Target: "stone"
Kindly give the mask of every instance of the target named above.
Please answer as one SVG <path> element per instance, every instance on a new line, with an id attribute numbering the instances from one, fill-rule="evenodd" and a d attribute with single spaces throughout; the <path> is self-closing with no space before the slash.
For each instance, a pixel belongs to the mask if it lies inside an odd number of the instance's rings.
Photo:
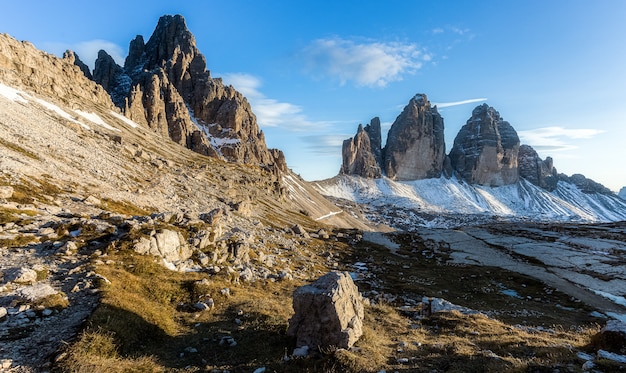
<path id="1" fill-rule="evenodd" d="M 206 311 L 211 309 L 211 308 L 207 303 L 203 302 L 199 302 L 194 304 L 194 308 L 200 311 Z"/>
<path id="2" fill-rule="evenodd" d="M 379 178 L 383 175 L 380 166 L 380 157 L 381 151 L 379 142 L 377 151 L 379 160 L 378 161 L 374 152 L 375 146 L 371 142 L 369 133 L 365 131 L 362 125 L 359 125 L 357 133 L 354 137 L 344 141 L 342 147 L 342 165 L 340 170 L 340 174 L 355 175 L 367 178 Z M 379 120 L 378 125 L 380 126 Z"/>
<path id="3" fill-rule="evenodd" d="M 362 334 L 364 312 L 361 295 L 348 272 L 329 272 L 311 284 L 295 289 L 293 296 L 293 306 L 295 314 L 289 321 L 288 335 L 296 337 L 296 347 L 308 346 L 312 348 L 328 347 L 341 348 L 351 348 Z"/>
<path id="4" fill-rule="evenodd" d="M 519 149 L 518 158 L 518 168 L 520 177 L 539 187 L 549 191 L 553 191 L 556 189 L 558 181 L 558 175 L 555 167 L 554 169 L 552 157 L 547 157 L 544 161 L 540 158 L 535 150 L 531 146 L 525 145 L 521 145 Z"/>
<path id="5" fill-rule="evenodd" d="M 52 286 L 46 283 L 39 283 L 19 290 L 17 294 L 20 299 L 33 303 L 35 303 L 49 296 L 54 295 L 58 293 Z"/>
<path id="6" fill-rule="evenodd" d="M 520 142 L 518 135 L 512 126 L 501 118 L 500 114 L 492 107 L 484 104 L 474 108 L 471 117 L 461 129 L 455 138 L 453 147 L 449 155 L 453 169 L 461 179 L 469 183 L 496 187 L 515 183 L 519 180 L 518 167 L 518 157 Z"/>
<path id="7" fill-rule="evenodd" d="M 100 199 L 97 198 L 91 195 L 90 195 L 83 200 L 84 203 L 88 205 L 97 205 L 101 204 L 101 203 Z"/>
<path id="8" fill-rule="evenodd" d="M 305 346 L 298 347 L 293 350 L 292 356 L 295 357 L 305 357 L 308 355 L 309 351 L 309 346 Z"/>
<path id="9" fill-rule="evenodd" d="M 4 276 L 5 282 L 11 282 L 21 284 L 34 284 L 37 280 L 37 272 L 32 269 L 24 267 L 20 267 L 16 268 L 12 268 L 6 271 Z"/>
<path id="10" fill-rule="evenodd" d="M 0 186 L 0 199 L 7 199 L 12 197 L 14 192 L 14 188 L 10 186 Z"/>
<path id="11" fill-rule="evenodd" d="M 229 336 L 225 336 L 221 338 L 218 344 L 221 346 L 232 347 L 238 346 L 237 345 L 237 343 L 233 337 Z"/>
<path id="12" fill-rule="evenodd" d="M 0 320 L 2 320 L 6 317 L 8 312 L 6 308 L 4 307 L 0 307 Z"/>
<path id="13" fill-rule="evenodd" d="M 186 244 L 184 239 L 180 233 L 172 230 L 163 230 L 157 233 L 154 232 L 149 238 L 141 237 L 135 244 L 133 249 L 140 254 L 158 256 L 169 262 L 173 262 L 184 261 L 188 259 L 192 256 L 192 251 Z"/>
<path id="14" fill-rule="evenodd" d="M 308 232 L 299 224 L 295 224 L 295 225 L 291 227 L 291 230 L 295 233 L 293 234 L 299 235 L 305 238 L 309 238 Z"/>
<path id="15" fill-rule="evenodd" d="M 387 177 L 394 180 L 414 180 L 440 177 L 443 171 L 445 158 L 444 122 L 436 107 L 432 107 L 425 94 L 417 94 L 409 102 L 400 115 L 396 118 L 389 131 L 384 151 L 383 169 Z"/>
<path id="16" fill-rule="evenodd" d="M 608 320 L 605 325 L 601 330 L 594 338 L 597 345 L 602 348 L 610 351 L 619 352 L 626 344 L 626 322 L 618 320 Z"/>

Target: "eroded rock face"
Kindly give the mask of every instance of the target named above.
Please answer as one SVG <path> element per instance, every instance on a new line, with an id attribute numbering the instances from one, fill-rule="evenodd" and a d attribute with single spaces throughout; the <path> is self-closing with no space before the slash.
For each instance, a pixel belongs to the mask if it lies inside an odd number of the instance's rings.
<path id="1" fill-rule="evenodd" d="M 521 145 L 519 149 L 518 158 L 518 166 L 519 176 L 525 179 L 533 184 L 549 191 L 555 190 L 557 186 L 558 178 L 557 172 L 553 165 L 553 161 L 551 157 L 548 157 L 544 160 L 541 159 L 537 153 L 531 146 L 525 145 Z"/>
<path id="2" fill-rule="evenodd" d="M 75 52 L 70 50 L 66 50 L 63 55 L 63 59 L 67 60 L 70 63 L 75 65 L 79 67 L 80 69 L 88 79 L 93 79 L 92 73 L 91 72 L 89 68 L 79 57 Z"/>
<path id="3" fill-rule="evenodd" d="M 454 141 L 454 145 L 449 155 L 452 167 L 460 177 L 471 184 L 477 184 L 491 186 L 499 186 L 512 184 L 518 181 L 518 155 L 520 144 L 519 138 L 513 127 L 501 118 L 499 113 L 493 108 L 484 103 L 474 109 L 471 117 L 458 133 Z"/>
<path id="4" fill-rule="evenodd" d="M 374 148 L 368 132 L 364 130 L 363 126 L 359 125 L 357 133 L 353 138 L 344 140 L 342 148 L 342 157 L 343 161 L 340 173 L 350 175 L 356 175 L 367 178 L 381 178 L 382 172 L 373 149 Z M 378 140 L 378 152 L 380 156 L 380 137 Z"/>
<path id="5" fill-rule="evenodd" d="M 161 17 L 155 30 L 147 43 L 141 35 L 131 41 L 123 69 L 104 53 L 96 65 L 93 78 L 102 84 L 111 95 L 116 105 L 122 109 L 128 117 L 137 123 L 146 125 L 155 131 L 192 150 L 210 156 L 222 156 L 227 160 L 233 162 L 261 165 L 275 172 L 287 169 L 282 152 L 268 149 L 255 117 L 247 100 L 231 86 L 225 86 L 221 79 L 212 78 L 206 67 L 206 59 L 197 48 L 195 38 L 187 28 L 184 17 L 178 15 Z"/>
<path id="6" fill-rule="evenodd" d="M 22 89 L 47 97 L 53 97 L 71 107 L 82 108 L 86 102 L 98 104 L 105 108 L 114 109 L 111 98 L 103 88 L 87 78 L 81 68 L 76 64 L 79 60 L 74 53 L 67 53 L 65 58 L 59 58 L 36 49 L 30 42 L 21 42 L 5 34 L 0 34 L 0 81 L 15 88 Z"/>
<path id="7" fill-rule="evenodd" d="M 394 122 L 389 132 L 385 148 L 383 166 L 385 173 L 389 178 L 397 180 L 413 180 L 429 178 L 437 178 L 441 176 L 443 170 L 445 158 L 444 126 L 443 119 L 438 112 L 436 107 L 432 107 L 425 94 L 417 94 L 408 104 Z"/>
<path id="8" fill-rule="evenodd" d="M 607 188 L 603 185 L 594 181 L 594 180 L 588 178 L 581 174 L 574 174 L 570 176 L 563 174 L 559 174 L 557 179 L 573 184 L 577 187 L 584 193 L 590 194 L 597 193 L 609 195 L 615 194 L 611 190 Z"/>
<path id="9" fill-rule="evenodd" d="M 356 286 L 347 272 L 330 272 L 309 285 L 298 288 L 293 295 L 293 306 L 295 314 L 289 321 L 288 335 L 297 337 L 296 347 L 308 346 L 312 348 L 324 347 L 349 348 L 362 336 L 362 326 L 364 313 L 361 296 Z"/>

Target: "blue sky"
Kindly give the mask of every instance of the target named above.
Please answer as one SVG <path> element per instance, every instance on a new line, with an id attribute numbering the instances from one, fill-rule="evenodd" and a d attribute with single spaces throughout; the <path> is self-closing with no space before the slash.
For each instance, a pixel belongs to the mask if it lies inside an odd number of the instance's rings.
<path id="1" fill-rule="evenodd" d="M 474 107 L 485 102 L 494 107 L 518 131 L 523 143 L 533 146 L 542 157 L 552 156 L 557 170 L 566 174 L 581 173 L 617 191 L 626 184 L 626 173 L 622 164 L 626 151 L 626 1 L 451 1 L 239 1 L 109 1 L 105 3 L 78 1 L 2 1 L 0 31 L 30 42 L 51 53 L 60 54 L 67 48 L 75 50 L 86 63 L 93 64 L 98 50 L 104 48 L 122 64 L 131 39 L 140 34 L 148 39 L 162 14 L 183 14 L 214 77 L 221 77 L 247 95 L 270 146 L 284 150 L 290 167 L 309 181 L 334 176 L 341 166 L 341 140 L 353 136 L 359 123 L 367 124 L 376 115 L 388 127 L 415 93 L 426 93 L 432 103 L 437 103 L 444 118 L 447 152 Z"/>

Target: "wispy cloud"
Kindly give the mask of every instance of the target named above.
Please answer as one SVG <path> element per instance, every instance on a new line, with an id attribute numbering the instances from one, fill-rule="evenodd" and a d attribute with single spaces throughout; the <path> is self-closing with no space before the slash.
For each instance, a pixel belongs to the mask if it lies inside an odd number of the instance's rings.
<path id="1" fill-rule="evenodd" d="M 439 108 L 443 108 L 457 106 L 462 105 L 479 102 L 487 101 L 489 99 L 485 98 L 477 98 L 473 99 L 469 99 L 460 101 L 449 102 L 437 103 L 432 104 L 435 105 Z"/>
<path id="2" fill-rule="evenodd" d="M 572 140 L 590 139 L 606 131 L 603 130 L 593 129 L 571 129 L 555 126 L 553 127 L 545 127 L 532 130 L 518 131 L 521 142 L 530 145 L 538 151 L 549 151 L 558 152 L 577 149 L 579 147 L 571 143 Z"/>
<path id="3" fill-rule="evenodd" d="M 243 73 L 230 73 L 222 76 L 224 83 L 232 85 L 246 97 L 250 103 L 260 126 L 265 127 L 279 127 L 293 131 L 304 131 L 312 128 L 319 129 L 330 124 L 330 122 L 312 121 L 308 120 L 302 112 L 302 108 L 300 106 L 266 97 L 260 90 L 262 83 L 259 78 L 249 74 Z"/>
<path id="4" fill-rule="evenodd" d="M 125 59 L 124 55 L 127 54 L 123 48 L 116 44 L 106 40 L 96 39 L 94 40 L 85 41 L 73 44 L 52 42 L 44 43 L 41 47 L 45 50 L 58 56 L 62 56 L 65 51 L 69 49 L 75 52 L 85 64 L 86 64 L 93 70 L 96 59 L 99 51 L 104 49 L 116 62 L 116 63 L 123 66 Z"/>
<path id="5" fill-rule="evenodd" d="M 340 156 L 343 143 L 344 140 L 353 136 L 354 135 L 342 134 L 325 134 L 321 135 L 316 135 L 302 136 L 301 140 L 307 144 L 306 147 L 313 153 L 319 155 L 333 156 L 337 155 Z"/>
<path id="6" fill-rule="evenodd" d="M 390 82 L 402 80 L 405 75 L 414 73 L 421 68 L 425 62 L 431 61 L 432 57 L 426 50 L 413 43 L 389 42 L 379 42 L 373 41 L 359 42 L 336 37 L 315 40 L 302 51 L 302 56 L 305 61 L 306 67 L 310 72 L 337 79 L 344 85 L 349 82 L 353 82 L 359 86 L 384 87 Z"/>

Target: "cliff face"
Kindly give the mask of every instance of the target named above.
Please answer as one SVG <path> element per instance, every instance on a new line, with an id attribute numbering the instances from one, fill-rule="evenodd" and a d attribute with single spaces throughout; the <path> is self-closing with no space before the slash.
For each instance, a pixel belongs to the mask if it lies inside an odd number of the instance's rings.
<path id="1" fill-rule="evenodd" d="M 85 74 L 81 69 L 84 65 L 73 52 L 66 52 L 63 59 L 59 58 L 36 49 L 30 42 L 21 42 L 5 34 L 0 34 L 0 80 L 15 88 L 23 88 L 31 92 L 52 97 L 61 102 L 77 109 L 83 108 L 83 101 L 95 102 L 105 108 L 114 108 L 111 98 L 103 88 L 87 78 Z"/>
<path id="2" fill-rule="evenodd" d="M 544 160 L 542 160 L 534 149 L 527 145 L 521 145 L 519 149 L 518 160 L 518 164 L 519 176 L 527 180 L 533 184 L 551 192 L 557 188 L 558 176 L 556 168 L 554 168 L 552 158 L 548 157 Z"/>
<path id="3" fill-rule="evenodd" d="M 287 167 L 282 152 L 268 149 L 255 117 L 247 100 L 231 86 L 225 86 L 220 79 L 212 78 L 206 67 L 206 59 L 197 48 L 194 36 L 187 28 L 184 17 L 177 15 L 161 17 L 154 32 L 146 43 L 140 35 L 131 41 L 124 67 L 118 66 L 104 51 L 100 52 L 92 77 L 108 91 L 115 104 L 123 110 L 126 116 L 138 123 L 146 125 L 158 133 L 168 137 L 175 142 L 202 154 L 222 157 L 233 162 L 261 165 L 277 171 L 285 171 Z"/>
<path id="4" fill-rule="evenodd" d="M 386 175 L 391 179 L 404 180 L 411 180 L 440 177 L 444 168 L 445 154 L 444 129 L 443 119 L 437 111 L 436 107 L 432 107 L 425 94 L 417 94 L 408 104 L 394 122 L 389 132 L 386 145 L 383 151 L 383 167 Z"/>
<path id="5" fill-rule="evenodd" d="M 375 154 L 376 140 L 372 141 L 370 135 L 371 129 L 367 132 L 362 125 L 359 125 L 357 133 L 353 138 L 348 139 L 343 142 L 342 153 L 343 163 L 339 174 L 356 175 L 367 178 L 380 178 L 382 174 L 380 167 Z M 380 154 L 380 138 L 379 136 L 377 146 L 378 154 Z M 378 122 L 378 129 L 380 134 L 380 122 Z"/>
<path id="6" fill-rule="evenodd" d="M 471 117 L 461 129 L 454 140 L 454 145 L 449 155 L 452 167 L 461 178 L 472 184 L 476 184 L 492 186 L 498 186 L 512 184 L 518 181 L 518 155 L 520 144 L 519 138 L 513 127 L 501 118 L 498 112 L 484 103 L 474 109 Z"/>

